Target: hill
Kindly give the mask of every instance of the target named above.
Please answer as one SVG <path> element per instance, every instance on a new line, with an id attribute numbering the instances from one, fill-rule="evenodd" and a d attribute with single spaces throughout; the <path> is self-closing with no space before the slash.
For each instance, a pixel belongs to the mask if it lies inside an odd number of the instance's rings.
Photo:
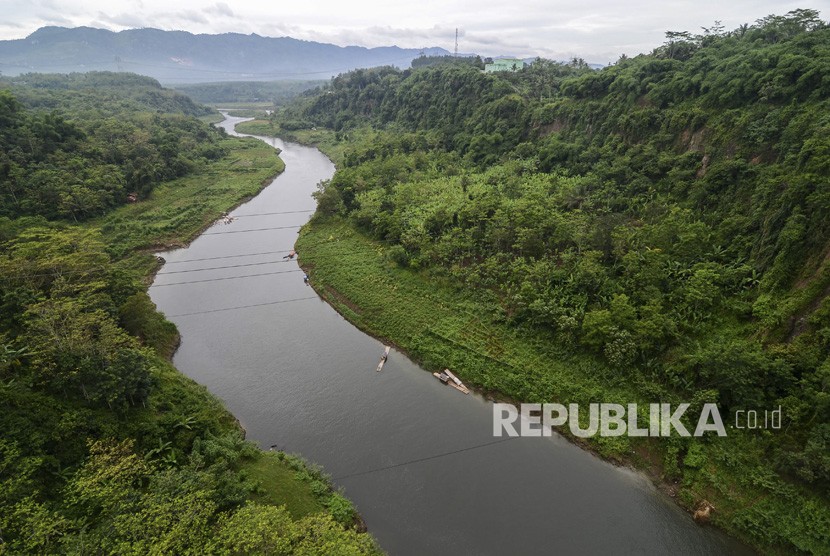
<path id="1" fill-rule="evenodd" d="M 93 71 L 127 71 L 153 77 L 165 83 L 193 83 L 197 82 L 303 80 L 326 79 L 351 69 L 390 65 L 406 66 L 422 53 L 433 55 L 449 54 L 442 48 L 404 49 L 396 46 L 369 48 L 354 46 L 345 47 L 284 37 L 277 38 L 229 33 L 214 35 L 152 29 L 135 29 L 118 32 L 92 28 L 42 27 L 24 39 L 0 41 L 0 70 L 5 76 L 33 72 L 67 73 Z"/>
<path id="2" fill-rule="evenodd" d="M 688 415 L 700 416 L 703 404 L 716 404 L 728 429 L 727 436 L 644 438 L 624 435 L 593 438 L 589 444 L 603 456 L 646 468 L 689 509 L 712 504 L 714 522 L 770 553 L 827 553 L 830 548 L 830 288 L 830 119 L 830 28 L 813 10 L 798 10 L 729 31 L 716 27 L 701 34 L 667 33 L 667 41 L 653 51 L 597 71 L 578 63 L 566 65 L 540 60 L 516 73 L 483 74 L 471 66 L 445 64 L 404 71 L 388 68 L 355 71 L 335 78 L 319 95 L 301 98 L 277 120 L 293 134 L 302 123 L 345 144 L 336 175 L 320 189 L 318 214 L 298 242 L 313 285 L 361 327 L 395 342 L 432 370 L 450 366 L 468 384 L 518 401 L 588 405 L 597 402 L 690 404 Z M 748 410 L 762 416 L 776 410 L 783 416 L 779 428 L 740 421 Z"/>

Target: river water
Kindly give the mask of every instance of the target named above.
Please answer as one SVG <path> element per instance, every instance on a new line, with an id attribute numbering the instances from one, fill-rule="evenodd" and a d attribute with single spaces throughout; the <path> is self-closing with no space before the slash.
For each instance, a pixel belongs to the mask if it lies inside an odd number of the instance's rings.
<path id="1" fill-rule="evenodd" d="M 714 529 L 700 527 L 642 475 L 607 463 L 561 438 L 519 438 L 493 444 L 491 403 L 473 394 L 466 396 L 444 385 L 393 349 L 383 373 L 374 372 L 383 345 L 352 326 L 304 284 L 297 262 L 281 258 L 293 247 L 300 226 L 316 205 L 310 196 L 319 181 L 332 176 L 335 166 L 316 149 L 269 138 L 261 139 L 281 150 L 287 169 L 254 199 L 235 210 L 233 223 L 214 225 L 187 248 L 162 253 L 166 261 L 149 292 L 153 300 L 181 331 L 182 343 L 174 359 L 176 367 L 221 398 L 246 429 L 248 438 L 267 448 L 274 445 L 322 465 L 355 504 L 378 543 L 392 555 L 491 554 L 744 554 L 745 549 Z M 241 118 L 228 117 L 221 125 L 230 133 Z"/>

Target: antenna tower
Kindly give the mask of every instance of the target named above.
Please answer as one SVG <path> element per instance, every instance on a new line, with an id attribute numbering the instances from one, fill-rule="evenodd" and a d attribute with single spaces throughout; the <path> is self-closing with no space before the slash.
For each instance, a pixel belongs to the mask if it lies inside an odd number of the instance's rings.
<path id="1" fill-rule="evenodd" d="M 454 57 L 458 58 L 458 28 L 456 28 L 455 31 L 455 42 Z"/>

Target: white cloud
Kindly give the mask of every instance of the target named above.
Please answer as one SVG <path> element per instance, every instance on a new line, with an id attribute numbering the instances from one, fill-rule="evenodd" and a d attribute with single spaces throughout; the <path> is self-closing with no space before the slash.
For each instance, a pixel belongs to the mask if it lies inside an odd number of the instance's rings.
<path id="1" fill-rule="evenodd" d="M 178 0 L 175 5 L 166 0 L 4 0 L 3 21 L 0 25 L 0 39 L 23 38 L 42 25 L 59 24 L 67 26 L 88 25 L 118 30 L 135 27 L 188 30 L 195 33 L 252 32 L 265 36 L 286 36 L 341 45 L 381 46 L 394 44 L 414 48 L 437 46 L 453 50 L 455 27 L 460 28 L 459 51 L 492 55 L 543 56 L 561 59 L 579 55 L 589 61 L 603 63 L 615 60 L 623 53 L 632 56 L 662 44 L 665 30 L 686 30 L 697 32 L 717 19 L 730 29 L 773 13 L 782 14 L 799 7 L 800 0 L 673 0 L 630 0 L 624 3 L 605 0 L 515 0 L 507 5 L 501 0 L 478 0 L 474 6 L 467 0 L 424 0 L 406 3 L 383 0 L 313 0 L 279 3 L 262 0 L 246 0 L 232 3 L 213 0 Z"/>
<path id="2" fill-rule="evenodd" d="M 171 21 L 181 21 L 186 23 L 207 24 L 209 23 L 208 18 L 201 12 L 194 10 L 184 10 L 168 16 Z"/>
<path id="3" fill-rule="evenodd" d="M 148 21 L 141 16 L 137 14 L 122 13 L 111 16 L 103 12 L 98 12 L 96 21 L 104 22 L 110 29 L 112 26 L 124 28 L 139 28 L 149 26 Z"/>
<path id="4" fill-rule="evenodd" d="M 226 2 L 219 2 L 215 4 L 207 7 L 202 10 L 206 13 L 221 16 L 230 17 L 234 17 L 234 13 Z"/>
<path id="5" fill-rule="evenodd" d="M 59 14 L 53 13 L 44 13 L 42 14 L 38 14 L 38 18 L 45 22 L 55 25 L 66 26 L 72 26 L 72 21 L 63 16 Z"/>

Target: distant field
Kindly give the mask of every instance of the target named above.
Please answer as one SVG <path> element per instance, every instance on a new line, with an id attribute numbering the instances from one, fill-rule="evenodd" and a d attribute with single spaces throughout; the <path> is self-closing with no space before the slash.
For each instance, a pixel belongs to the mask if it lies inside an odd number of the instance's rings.
<path id="1" fill-rule="evenodd" d="M 262 110 L 271 108 L 274 106 L 273 102 L 267 101 L 249 101 L 227 102 L 223 102 L 205 102 L 205 104 L 221 109 L 257 109 Z"/>

